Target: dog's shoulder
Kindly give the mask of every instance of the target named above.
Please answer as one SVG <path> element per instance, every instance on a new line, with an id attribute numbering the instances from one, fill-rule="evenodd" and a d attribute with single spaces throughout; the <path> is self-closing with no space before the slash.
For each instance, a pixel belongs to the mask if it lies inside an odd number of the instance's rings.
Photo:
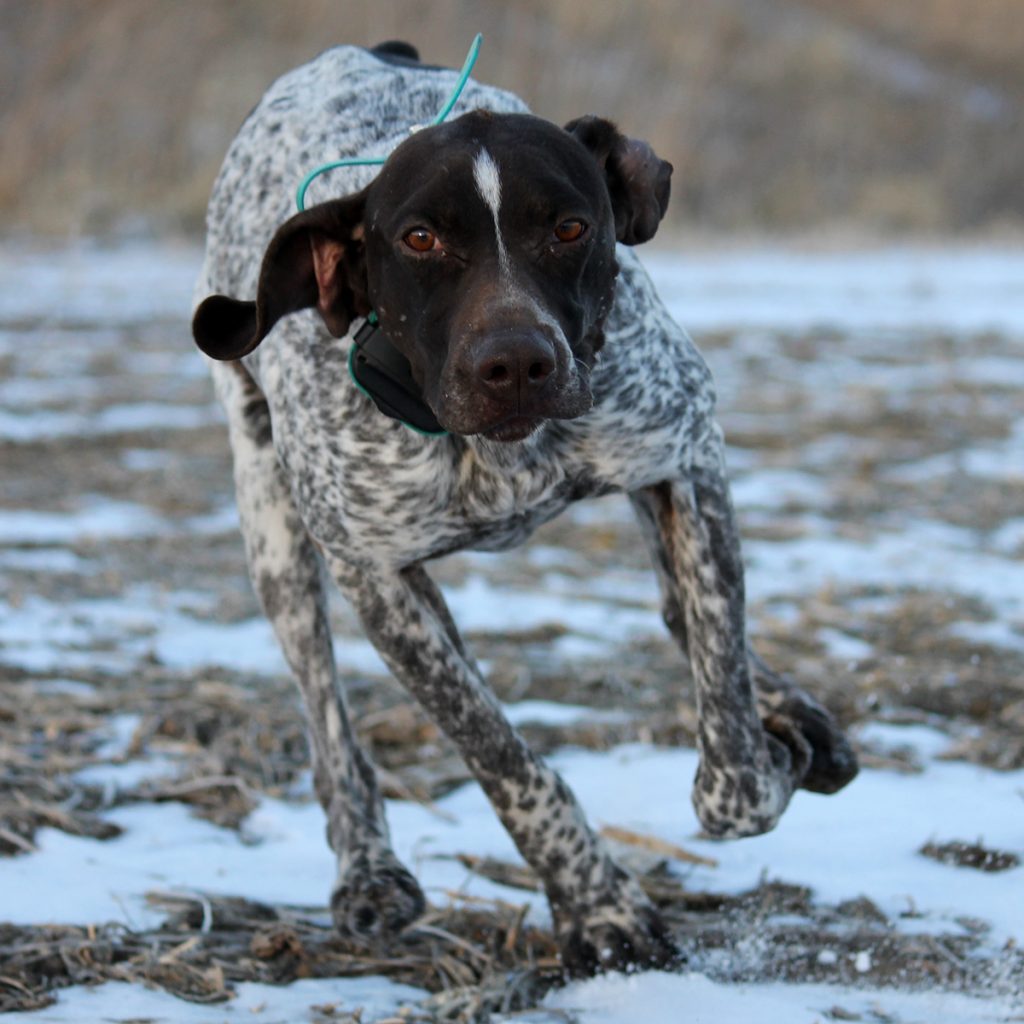
<path id="1" fill-rule="evenodd" d="M 594 373 L 595 403 L 631 415 L 631 421 L 643 428 L 657 427 L 661 422 L 684 423 L 694 416 L 710 417 L 715 401 L 713 381 L 705 359 L 689 335 L 671 315 L 646 269 L 631 249 L 619 245 L 616 257 L 620 267 L 613 305 L 605 326 L 606 342 L 598 357 Z"/>

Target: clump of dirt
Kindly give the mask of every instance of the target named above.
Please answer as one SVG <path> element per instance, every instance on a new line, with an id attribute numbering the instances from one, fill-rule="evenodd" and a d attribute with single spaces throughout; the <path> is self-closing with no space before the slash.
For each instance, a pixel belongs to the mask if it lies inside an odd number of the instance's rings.
<path id="1" fill-rule="evenodd" d="M 940 843 L 930 842 L 926 844 L 919 850 L 920 854 L 944 864 L 964 867 L 991 873 L 1006 871 L 1020 866 L 1021 860 L 1016 853 L 985 848 L 980 842 L 949 841 Z"/>
<path id="2" fill-rule="evenodd" d="M 65 779 L 52 780 L 17 765 L 10 765 L 0 777 L 0 855 L 11 855 L 35 851 L 34 839 L 38 829 L 47 826 L 59 829 L 69 834 L 103 840 L 117 837 L 123 831 L 115 824 L 105 820 L 95 812 L 104 805 L 100 787 L 75 784 Z"/>

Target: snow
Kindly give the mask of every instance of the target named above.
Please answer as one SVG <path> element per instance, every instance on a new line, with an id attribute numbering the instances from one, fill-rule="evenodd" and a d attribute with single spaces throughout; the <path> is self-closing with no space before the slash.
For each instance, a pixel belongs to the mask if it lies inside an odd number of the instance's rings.
<path id="1" fill-rule="evenodd" d="M 330 1019 L 325 1010 L 315 1011 L 313 1007 L 335 1007 L 338 1014 L 362 1008 L 366 1024 L 385 1016 L 395 1016 L 403 1005 L 414 1004 L 424 997 L 419 990 L 381 978 L 299 980 L 285 987 L 247 982 L 237 985 L 235 997 L 227 1004 L 198 1005 L 186 1002 L 158 990 L 151 990 L 136 984 L 109 983 L 99 987 L 75 987 L 61 991 L 57 1005 L 32 1013 L 12 1013 L 5 1016 L 5 1024 L 81 1024 L 85 1021 L 133 1022 L 151 1024 L 228 1024 L 235 1021 L 256 1024 L 302 1024 Z"/>
<path id="2" fill-rule="evenodd" d="M 0 440 L 23 442 L 28 441 L 134 431 L 199 428 L 223 422 L 223 415 L 218 406 L 197 407 L 150 402 L 113 405 L 93 413 L 62 413 L 51 411 L 32 413 L 18 413 L 0 412 Z"/>
<path id="3" fill-rule="evenodd" d="M 904 247 L 868 248 L 858 252 L 773 247 L 644 254 L 644 259 L 673 315 L 692 332 L 736 327 L 794 329 L 826 328 L 850 331 L 888 329 L 937 330 L 955 333 L 989 331 L 1024 332 L 1024 251 L 1014 246 L 952 249 Z"/>
<path id="4" fill-rule="evenodd" d="M 193 245 L 162 243 L 158 250 L 144 242 L 109 247 L 85 242 L 55 250 L 46 247 L 6 246 L 0 248 L 0 276 L 5 286 L 0 292 L 0 321 L 39 320 L 85 324 L 100 323 L 106 328 L 120 324 L 134 324 L 155 317 L 187 317 L 190 313 L 192 292 L 198 273 L 200 256 Z"/>
<path id="5" fill-rule="evenodd" d="M 120 501 L 93 495 L 84 495 L 77 499 L 73 510 L 66 513 L 5 509 L 0 510 L 0 543 L 43 544 L 69 543 L 84 539 L 109 539 L 121 537 L 144 537 L 174 534 L 218 533 L 238 527 L 237 513 L 233 505 L 219 513 L 176 520 L 157 515 L 144 506 L 132 502 Z"/>
<path id="6" fill-rule="evenodd" d="M 749 594 L 756 599 L 765 599 L 795 592 L 813 592 L 828 586 L 915 588 L 957 593 L 979 598 L 1002 615 L 1012 617 L 1024 613 L 1024 562 L 981 552 L 972 531 L 931 520 L 906 520 L 886 530 L 876 530 L 862 540 L 839 535 L 836 524 L 820 518 L 803 517 L 804 535 L 792 540 L 771 541 L 747 540 L 744 544 Z"/>
<path id="7" fill-rule="evenodd" d="M 768 835 L 729 844 L 703 839 L 688 797 L 697 762 L 694 751 L 629 745 L 604 753 L 564 750 L 551 758 L 594 820 L 652 834 L 717 860 L 718 867 L 679 866 L 690 888 L 740 892 L 756 886 L 763 877 L 810 885 L 822 901 L 837 902 L 867 895 L 894 921 L 913 909 L 917 926 L 959 931 L 958 916 L 982 917 L 991 924 L 993 943 L 1024 942 L 1024 868 L 998 874 L 953 869 L 920 856 L 917 851 L 930 840 L 977 839 L 999 849 L 1015 849 L 1020 845 L 1024 772 L 999 773 L 969 765 L 933 760 L 946 741 L 931 730 L 874 726 L 867 735 L 895 746 L 912 745 L 926 761 L 921 775 L 865 770 L 854 785 L 829 799 L 798 791 L 780 825 Z M 244 837 L 194 818 L 180 805 L 137 805 L 114 810 L 107 816 L 125 829 L 123 837 L 101 843 L 48 829 L 38 833 L 39 854 L 0 862 L 0 890 L 5 891 L 5 916 L 14 922 L 123 919 L 150 924 L 156 919 L 139 898 L 152 886 L 229 892 L 258 899 L 304 904 L 320 904 L 332 881 L 333 861 L 322 839 L 322 811 L 312 803 L 304 805 L 266 798 L 244 824 Z M 437 803 L 441 815 L 416 804 L 393 802 L 388 811 L 397 852 L 418 866 L 420 881 L 435 895 L 454 888 L 494 896 L 494 883 L 472 878 L 447 858 L 463 852 L 516 860 L 515 849 L 477 786 L 465 786 Z M 560 708 L 532 701 L 525 717 L 563 717 Z M 59 892 L 44 885 L 47 876 L 66 879 Z M 523 894 L 502 890 L 504 899 L 521 900 Z M 130 734 L 131 720 L 119 729 Z"/>
<path id="8" fill-rule="evenodd" d="M 953 868 L 922 857 L 917 851 L 929 840 L 978 839 L 999 850 L 1020 848 L 1024 772 L 998 773 L 964 764 L 937 761 L 946 738 L 923 727 L 872 726 L 866 738 L 896 746 L 913 745 L 926 767 L 920 775 L 866 770 L 849 789 L 827 799 L 799 791 L 779 826 L 768 835 L 729 844 L 702 839 L 688 796 L 696 765 L 695 752 L 629 745 L 604 753 L 565 750 L 550 759 L 579 796 L 591 819 L 650 834 L 717 860 L 718 867 L 675 865 L 691 889 L 741 893 L 768 878 L 812 886 L 818 899 L 831 903 L 868 896 L 899 930 L 963 933 L 958 918 L 982 918 L 992 926 L 986 940 L 995 948 L 1024 941 L 1024 868 L 993 874 Z M 266 798 L 246 821 L 241 835 L 192 817 L 182 805 L 136 805 L 106 815 L 124 829 L 122 837 L 102 843 L 46 828 L 37 835 L 37 854 L 0 861 L 4 918 L 13 922 L 121 921 L 135 928 L 156 925 L 161 915 L 142 900 L 146 890 L 209 891 L 295 904 L 322 905 L 333 879 L 334 864 L 324 841 L 320 807 Z M 548 1000 L 550 1008 L 581 1008 L 588 1024 L 636 1021 L 621 1008 L 649 1004 L 653 1020 L 658 1006 L 689 1005 L 688 1013 L 743 1012 L 756 1005 L 777 1016 L 758 1016 L 758 1021 L 795 1021 L 839 1003 L 848 1008 L 875 1003 L 898 1010 L 901 1022 L 917 1019 L 934 1024 L 1001 1019 L 983 1016 L 1003 1004 L 887 992 L 868 993 L 829 986 L 721 986 L 698 974 L 608 979 L 572 986 Z M 410 865 L 433 902 L 443 902 L 456 893 L 530 904 L 532 921 L 548 920 L 542 898 L 474 877 L 452 858 L 461 852 L 517 860 L 512 844 L 477 785 L 467 785 L 437 803 L 440 814 L 414 804 L 393 801 L 387 808 L 396 852 Z M 558 718 L 560 710 L 531 701 L 527 715 Z M 868 971 L 870 950 L 863 950 L 854 966 Z M 133 722 L 115 722 L 114 733 L 123 739 Z"/>
<path id="9" fill-rule="evenodd" d="M 728 845 L 703 839 L 689 801 L 697 754 L 636 744 L 600 753 L 564 749 L 552 757 L 593 820 L 647 833 L 718 860 L 718 867 L 673 866 L 693 889 L 740 893 L 767 878 L 811 886 L 821 902 L 869 897 L 899 930 L 962 933 L 961 917 L 985 920 L 989 948 L 1024 942 L 1024 867 L 990 875 L 940 864 L 917 853 L 926 841 L 977 840 L 997 849 L 1021 851 L 1024 832 L 1024 772 L 1001 773 L 940 759 L 947 738 L 929 729 L 873 724 L 861 737 L 882 749 L 909 745 L 924 768 L 918 775 L 866 769 L 852 786 L 828 800 L 800 792 L 775 832 Z M 810 410 L 844 412 L 863 390 L 877 392 L 897 412 L 914 395 L 966 384 L 1010 390 L 1024 387 L 1024 251 L 1008 248 L 892 249 L 858 252 L 751 250 L 658 254 L 647 259 L 671 310 L 695 333 L 738 329 L 727 351 L 709 352 L 725 407 L 741 383 L 740 361 L 761 367 L 766 396 L 781 374 L 802 374 Z M 856 463 L 860 441 L 826 433 L 804 444 L 798 460 L 770 466 L 742 447 L 730 448 L 735 503 L 749 524 L 786 522 L 795 531 L 783 539 L 746 539 L 749 596 L 762 616 L 794 622 L 798 598 L 829 588 L 921 589 L 981 601 L 991 617 L 935 627 L 971 643 L 1024 651 L 1024 519 L 1014 517 L 984 532 L 923 515 L 885 517 L 857 533 L 828 515 L 836 497 L 820 470 L 841 459 Z M 199 258 L 194 249 L 137 246 L 111 250 L 87 246 L 57 252 L 0 250 L 0 323 L 0 351 L 13 373 L 1 386 L 0 442 L 12 443 L 159 428 L 219 427 L 219 411 L 170 389 L 166 403 L 123 398 L 98 410 L 91 407 L 117 382 L 91 372 L 92 361 L 120 344 L 122 331 L 154 318 L 186 318 Z M 0 860 L 0 918 L 14 923 L 116 921 L 143 928 L 161 918 L 143 899 L 147 890 L 211 891 L 322 907 L 335 875 L 320 808 L 312 802 L 263 798 L 238 834 L 193 817 L 180 804 L 138 804 L 106 813 L 125 832 L 107 843 L 43 828 L 35 854 Z M 33 685 L 43 692 L 90 693 L 76 671 L 128 672 L 152 656 L 176 671 L 217 664 L 244 672 L 283 673 L 283 661 L 266 621 L 211 622 L 206 596 L 134 584 L 117 599 L 55 600 L 38 595 L 0 596 L 0 640 L 4 663 L 54 675 Z M 826 985 L 724 985 L 694 971 L 606 977 L 569 986 L 517 1021 L 552 1024 L 571 1011 L 585 1024 L 632 1024 L 635 1020 L 823 1024 L 832 1009 L 902 1024 L 982 1024 L 1024 1013 L 1009 1000 Z M 542 588 L 492 585 L 488 573 L 498 555 L 469 556 L 459 581 L 444 590 L 465 632 L 560 626 L 566 631 L 551 647 L 558 657 L 605 658 L 624 642 L 664 633 L 653 575 L 623 567 L 583 581 L 572 574 L 587 564 L 561 548 L 535 546 L 524 557 L 544 574 Z M 424 997 L 420 991 L 373 979 L 298 982 L 284 988 L 245 984 L 226 1006 L 197 1007 L 134 985 L 62 990 L 55 1007 L 8 1020 L 306 1021 L 315 1003 L 363 1008 L 367 1022 Z M 96 563 L 66 548 L 79 542 L 221 534 L 238 528 L 232 505 L 176 519 L 129 500 L 70 494 L 60 511 L 4 507 L 0 512 L 0 571 L 90 572 Z M 388 814 L 396 849 L 437 903 L 465 894 L 530 904 L 531 921 L 547 920 L 543 899 L 472 876 L 452 857 L 460 852 L 515 860 L 518 855 L 477 786 L 469 784 L 429 807 L 392 801 Z M 908 488 L 963 473 L 985 484 L 1019 485 L 1024 464 L 1024 420 L 996 437 L 898 464 L 885 481 Z M 78 778 L 114 788 L 173 771 L 173 762 L 157 757 L 89 768 Z M 533 700 L 508 707 L 514 722 L 608 721 L 617 713 Z M 194 380 L 204 369 L 193 353 L 133 352 L 132 367 L 173 380 Z M 872 644 L 831 624 L 814 632 L 827 657 L 846 663 L 872 657 Z M 831 357 L 808 362 L 786 351 L 780 333 L 823 330 L 838 334 Z M 581 527 L 620 525 L 633 517 L 624 498 L 611 498 L 571 510 L 572 521 Z M 887 355 L 938 330 L 953 339 L 949 359 L 892 364 Z M 378 675 L 384 667 L 367 641 L 346 635 L 335 646 L 343 670 Z M 960 358 L 962 338 L 985 331 L 1007 340 L 1009 354 Z M 168 462 L 159 448 L 128 448 L 120 456 L 126 472 L 159 472 Z M 105 757 L 123 755 L 137 719 L 113 717 Z M 773 429 L 770 413 L 733 415 L 733 429 Z M 858 597 L 858 611 L 886 614 L 898 597 Z M 20 321 L 44 323 L 42 348 L 26 347 Z M 867 973 L 873 951 L 856 952 L 853 967 Z M 825 948 L 818 955 L 825 967 L 848 954 Z"/>
<path id="10" fill-rule="evenodd" d="M 570 986 L 547 1000 L 546 1007 L 577 1013 L 588 1024 L 630 1024 L 639 1021 L 663 1022 L 678 1021 L 688 1024 L 737 1024 L 755 1021 L 759 1024 L 824 1024 L 828 1020 L 898 1021 L 902 1024 L 988 1024 L 1008 1020 L 1013 1008 L 1003 1001 L 973 999 L 945 993 L 917 992 L 913 993 L 864 991 L 831 985 L 721 984 L 695 973 L 674 974 L 654 973 L 641 976 L 608 976 Z M 839 1006 L 850 1016 L 825 1016 Z M 537 1016 L 534 1021 L 553 1024 L 558 1018 Z"/>
<path id="11" fill-rule="evenodd" d="M 614 723 L 628 720 L 628 714 L 620 711 L 610 710 L 601 710 L 586 706 L 551 702 L 540 700 L 523 700 L 506 706 L 505 710 L 507 718 L 516 726 L 526 723 L 554 726 L 564 726 L 584 722 L 599 722 Z"/>

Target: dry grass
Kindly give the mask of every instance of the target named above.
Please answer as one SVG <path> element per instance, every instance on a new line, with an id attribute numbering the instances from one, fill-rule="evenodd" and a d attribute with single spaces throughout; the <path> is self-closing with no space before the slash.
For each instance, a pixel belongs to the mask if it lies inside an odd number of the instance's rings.
<path id="1" fill-rule="evenodd" d="M 276 906 L 216 894 L 152 892 L 147 898 L 169 916 L 160 928 L 139 933 L 119 925 L 0 927 L 0 1011 L 37 1009 L 53 1003 L 56 988 L 114 980 L 143 982 L 195 1003 L 220 1003 L 231 998 L 234 985 L 246 980 L 283 985 L 300 978 L 384 976 L 434 993 L 402 1021 L 484 1023 L 492 1012 L 506 1013 L 535 1006 L 549 988 L 564 981 L 551 934 L 527 923 L 527 906 L 473 898 L 432 910 L 385 951 L 354 945 L 333 934 L 319 908 Z M 657 864 L 641 877 L 642 884 L 672 928 L 692 964 L 711 976 L 736 980 L 826 980 L 834 983 L 940 987 L 995 992 L 1010 991 L 1024 979 L 1024 955 L 1011 949 L 993 960 L 978 954 L 980 932 L 957 935 L 903 935 L 866 897 L 833 906 L 815 904 L 807 888 L 770 882 L 740 896 L 688 891 Z M 502 884 L 536 891 L 536 880 L 523 867 L 465 857 L 466 866 Z M 835 960 L 824 964 L 816 955 L 823 947 L 835 952 Z M 865 950 L 871 951 L 868 972 L 855 966 Z"/>
<path id="2" fill-rule="evenodd" d="M 588 111 L 604 113 L 651 140 L 676 165 L 675 223 L 736 229 L 858 223 L 876 229 L 950 230 L 1019 222 L 1024 205 L 1024 132 L 1020 131 L 1022 29 L 1014 0 L 984 0 L 984 18 L 973 0 L 937 0 L 897 6 L 874 0 L 724 0 L 715 4 L 646 0 L 638 5 L 560 0 L 509 5 L 493 0 L 296 1 L 284 7 L 269 0 L 178 0 L 106 0 L 101 4 L 69 4 L 59 0 L 0 0 L 0 92 L 8 99 L 0 113 L 4 144 L 0 175 L 0 210 L 9 226 L 56 232 L 148 225 L 199 230 L 209 186 L 236 126 L 273 77 L 338 42 L 369 44 L 394 36 L 412 38 L 429 59 L 457 66 L 476 28 L 488 37 L 478 76 L 520 92 L 541 115 L 560 122 Z"/>
<path id="3" fill-rule="evenodd" d="M 1017 89 L 1024 85 L 1024 20 L 1018 0 L 973 0 L 968 5 L 961 0 L 916 0 L 911 4 L 893 3 L 887 0 L 803 0 L 806 5 L 871 32 L 898 45 L 907 46 L 949 66 L 973 72 L 983 77 L 1000 80 Z"/>

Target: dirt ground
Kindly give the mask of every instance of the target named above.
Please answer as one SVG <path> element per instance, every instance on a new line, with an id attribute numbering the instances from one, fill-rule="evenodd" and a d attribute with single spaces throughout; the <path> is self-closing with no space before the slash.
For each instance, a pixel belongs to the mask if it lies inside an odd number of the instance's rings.
<path id="1" fill-rule="evenodd" d="M 42 826 L 107 841 L 119 833 L 108 812 L 132 803 L 184 802 L 198 816 L 237 829 L 263 793 L 291 799 L 308 761 L 300 709 L 285 673 L 198 664 L 170 620 L 226 629 L 258 618 L 231 512 L 231 470 L 225 432 L 182 318 L 169 314 L 41 311 L 0 321 L 0 574 L 5 625 L 0 633 L 0 857 L 31 857 Z M 971 454 L 1007 443 L 1020 411 L 1020 389 L 998 375 L 962 379 L 958 365 L 989 360 L 1024 366 L 1021 342 L 995 333 L 914 336 L 912 343 L 856 333 L 736 330 L 698 336 L 720 382 L 721 414 L 735 464 L 742 529 L 754 555 L 776 541 L 798 540 L 825 520 L 836 537 L 857 541 L 899 523 L 937 522 L 975 538 L 981 554 L 999 530 L 1024 516 L 1024 477 L 975 474 Z M 44 1006 L 62 985 L 136 978 L 196 1001 L 220 1001 L 236 981 L 383 973 L 436 993 L 413 1020 L 485 1020 L 489 1011 L 530 1008 L 559 975 L 550 935 L 527 924 L 514 902 L 436 909 L 428 928 L 388 951 L 356 949 L 329 934 L 318 908 L 271 906 L 212 892 L 194 900 L 153 892 L 169 914 L 161 928 L 139 932 L 99 920 L 67 925 L 0 925 L 0 1011 Z M 1024 767 L 1024 643 L 983 642 L 983 627 L 999 620 L 998 609 L 954 584 L 945 589 L 878 581 L 852 587 L 825 583 L 762 599 L 751 590 L 751 628 L 757 647 L 774 666 L 797 676 L 850 727 L 874 721 L 924 723 L 949 735 L 953 757 L 1004 770 Z M 834 949 L 873 949 L 870 971 L 849 971 L 849 982 L 1009 993 L 1024 986 L 1024 954 L 1012 948 L 993 955 L 980 945 L 985 923 L 956 936 L 906 935 L 867 899 L 826 906 L 807 888 L 768 882 L 743 895 L 690 891 L 647 849 L 643 883 L 676 929 L 690 962 L 716 978 L 840 979 L 816 957 L 824 934 Z M 626 741 L 692 746 L 695 716 L 690 675 L 667 636 L 644 634 L 625 639 L 614 659 L 565 654 L 567 629 L 553 623 L 542 628 L 470 631 L 470 640 L 503 700 L 544 699 L 625 713 L 570 725 L 527 725 L 528 739 L 543 752 L 571 745 L 601 750 Z M 443 737 L 394 684 L 376 670 L 344 666 L 360 734 L 381 767 L 387 795 L 430 802 L 463 783 L 468 774 Z M 435 567 L 442 584 L 459 585 L 473 572 L 497 587 L 544 591 L 550 560 L 582 592 L 613 570 L 641 570 L 647 561 L 634 526 L 624 516 L 579 514 L 550 524 L 530 544 L 546 557 L 453 558 Z M 1019 851 L 978 849 L 975 836 L 941 836 L 928 855 L 960 871 L 1017 869 Z M 176 768 L 171 778 L 115 787 L 80 780 L 76 772 L 144 757 L 167 757 Z M 907 773 L 921 770 L 911 751 L 861 745 L 862 763 Z M 530 889 L 534 880 L 515 866 L 474 861 L 473 869 Z M 352 616 L 339 602 L 334 612 L 337 635 L 359 637 Z M 1024 558 L 1024 533 L 999 556 L 1016 565 Z M 125 744 L 110 744 L 112 720 L 131 723 Z M 739 941 L 756 926 L 758 956 Z M 780 480 L 774 498 L 749 489 Z M 949 470 L 919 473 L 936 459 L 947 459 Z M 801 472 L 795 489 L 773 473 Z M 610 594 L 608 601 L 626 609 L 637 599 Z M 940 371 L 903 386 L 922 367 Z M 947 627 L 965 622 L 980 628 L 971 634 Z"/>

